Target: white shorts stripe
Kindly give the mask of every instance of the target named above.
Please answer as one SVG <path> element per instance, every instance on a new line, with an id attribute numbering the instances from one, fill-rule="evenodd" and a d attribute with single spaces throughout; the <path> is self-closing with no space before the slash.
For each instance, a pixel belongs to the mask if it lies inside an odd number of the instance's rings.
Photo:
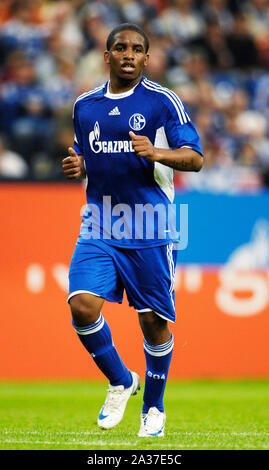
<path id="1" fill-rule="evenodd" d="M 172 320 L 166 317 L 165 315 L 161 314 L 158 312 L 154 310 L 149 308 L 144 308 L 146 309 L 137 310 L 137 309 L 135 310 L 139 313 L 149 312 L 151 311 L 153 312 L 158 316 L 163 319 L 172 322 L 170 323 L 175 323 L 175 320 Z"/>
<path id="2" fill-rule="evenodd" d="M 173 295 L 174 287 L 175 269 L 173 258 L 173 245 L 171 242 L 168 246 L 167 244 L 167 255 L 169 266 L 170 275 L 171 281 L 169 291 L 169 293 L 174 307 L 174 302 Z"/>
<path id="3" fill-rule="evenodd" d="M 83 293 L 87 293 L 98 297 L 102 297 L 101 296 L 93 292 L 85 290 L 79 290 L 72 292 L 68 297 L 67 302 L 68 304 L 70 300 L 73 296 Z"/>

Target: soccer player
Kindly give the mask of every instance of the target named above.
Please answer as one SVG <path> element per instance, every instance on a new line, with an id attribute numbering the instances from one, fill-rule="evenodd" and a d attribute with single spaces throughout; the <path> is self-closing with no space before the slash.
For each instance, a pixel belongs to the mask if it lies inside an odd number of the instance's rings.
<path id="1" fill-rule="evenodd" d="M 143 76 L 143 71 L 149 60 L 149 41 L 144 31 L 135 24 L 124 23 L 113 29 L 107 39 L 107 49 L 104 53 L 105 63 L 109 65 L 110 76 L 107 83 L 79 96 L 74 105 L 74 146 L 68 149 L 69 156 L 63 159 L 63 171 L 68 179 L 87 177 L 86 191 L 87 205 L 83 215 L 80 234 L 72 257 L 69 274 L 69 301 L 75 330 L 83 345 L 109 381 L 108 395 L 98 417 L 98 425 L 106 430 L 117 425 L 122 418 L 128 400 L 140 387 L 140 377 L 123 363 L 114 345 L 109 327 L 101 312 L 104 300 L 121 303 L 124 289 L 130 305 L 136 309 L 144 338 L 144 350 L 146 361 L 145 384 L 139 436 L 164 436 L 165 416 L 163 399 L 174 341 L 168 322 L 175 322 L 174 291 L 173 287 L 178 237 L 175 226 L 173 170 L 200 171 L 203 159 L 199 136 L 178 96 L 170 90 L 150 81 Z"/>

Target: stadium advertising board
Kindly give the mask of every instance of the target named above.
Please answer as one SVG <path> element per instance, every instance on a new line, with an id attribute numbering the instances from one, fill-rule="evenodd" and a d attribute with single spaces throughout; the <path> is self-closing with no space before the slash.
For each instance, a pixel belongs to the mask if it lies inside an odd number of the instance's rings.
<path id="1" fill-rule="evenodd" d="M 171 327 L 175 337 L 175 350 L 170 373 L 173 378 L 266 377 L 269 373 L 267 332 L 269 320 L 269 193 L 263 192 L 257 195 L 219 195 L 195 193 L 176 193 L 177 210 L 188 208 L 188 226 L 184 233 L 185 241 L 178 253 L 175 280 L 177 320 Z M 2 309 L 2 322 L 0 348 L 1 352 L 0 378 L 75 378 L 102 377 L 95 365 L 81 347 L 71 325 L 71 316 L 66 302 L 68 286 L 68 268 L 80 227 L 82 207 L 85 203 L 84 188 L 77 184 L 2 184 L 0 188 L 1 234 L 0 273 Z M 123 304 L 105 303 L 102 314 L 108 319 L 117 348 L 128 366 L 143 374 L 145 365 L 142 344 L 143 340 L 135 310 L 129 307 L 125 297 Z"/>

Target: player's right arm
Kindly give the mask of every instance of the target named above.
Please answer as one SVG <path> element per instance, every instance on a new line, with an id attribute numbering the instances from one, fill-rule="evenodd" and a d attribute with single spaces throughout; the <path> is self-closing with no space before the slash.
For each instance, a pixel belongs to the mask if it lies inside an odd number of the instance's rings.
<path id="1" fill-rule="evenodd" d="M 85 178 L 86 176 L 86 172 L 84 164 L 84 159 L 83 155 L 78 155 L 75 150 L 71 147 L 69 147 L 68 150 L 69 156 L 63 159 L 62 162 L 62 166 L 64 174 L 67 179 L 76 179 Z"/>

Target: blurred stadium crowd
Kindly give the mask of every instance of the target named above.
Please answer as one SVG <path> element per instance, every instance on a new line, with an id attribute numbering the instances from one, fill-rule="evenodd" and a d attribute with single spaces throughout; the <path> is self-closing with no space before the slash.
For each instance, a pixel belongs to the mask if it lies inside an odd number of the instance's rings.
<path id="1" fill-rule="evenodd" d="M 148 78 L 171 88 L 180 96 L 200 133 L 205 157 L 205 166 L 199 174 L 176 172 L 175 183 L 178 188 L 222 192 L 260 191 L 269 184 L 269 0 L 68 0 L 0 0 L 0 179 L 63 181 L 60 162 L 73 141 L 72 112 L 73 103 L 78 95 L 106 81 L 109 75 L 102 58 L 107 36 L 113 26 L 123 22 L 133 22 L 143 27 L 150 37 L 150 62 L 145 72 Z"/>

